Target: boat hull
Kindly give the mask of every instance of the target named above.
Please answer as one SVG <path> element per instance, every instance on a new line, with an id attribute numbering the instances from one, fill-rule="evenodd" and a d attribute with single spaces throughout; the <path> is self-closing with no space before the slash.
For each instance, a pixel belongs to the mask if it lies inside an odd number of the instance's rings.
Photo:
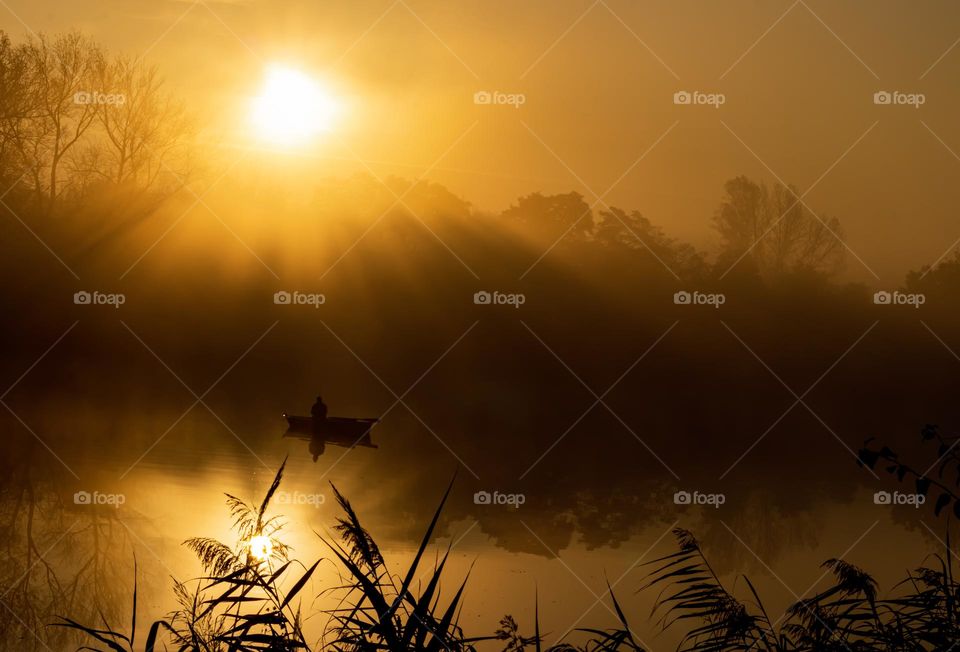
<path id="1" fill-rule="evenodd" d="M 283 436 L 307 440 L 319 439 L 326 443 L 346 447 L 358 446 L 376 448 L 371 439 L 370 431 L 379 420 L 375 418 L 361 418 L 329 417 L 323 421 L 316 423 L 312 417 L 289 415 L 283 414 L 288 423 L 288 429 Z"/>

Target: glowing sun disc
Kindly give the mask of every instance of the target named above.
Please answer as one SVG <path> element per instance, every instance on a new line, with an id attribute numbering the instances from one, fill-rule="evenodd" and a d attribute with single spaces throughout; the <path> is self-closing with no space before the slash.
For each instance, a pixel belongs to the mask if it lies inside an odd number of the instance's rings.
<path id="1" fill-rule="evenodd" d="M 250 555 L 259 561 L 265 561 L 270 558 L 273 548 L 270 538 L 266 536 L 254 536 L 249 543 Z"/>
<path id="2" fill-rule="evenodd" d="M 287 145 L 306 143 L 322 132 L 330 130 L 338 108 L 337 103 L 331 94 L 309 75 L 289 67 L 275 65 L 268 68 L 260 93 L 253 99 L 250 115 L 251 122 L 259 137 L 273 143 Z"/>

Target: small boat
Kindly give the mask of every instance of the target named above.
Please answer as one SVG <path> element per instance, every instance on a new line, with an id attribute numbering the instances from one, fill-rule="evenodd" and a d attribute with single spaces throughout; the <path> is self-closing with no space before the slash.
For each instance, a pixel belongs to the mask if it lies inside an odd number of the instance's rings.
<path id="1" fill-rule="evenodd" d="M 363 447 L 378 448 L 372 443 L 370 431 L 380 420 L 376 418 L 327 417 L 325 420 L 317 422 L 310 416 L 300 416 L 283 414 L 289 426 L 284 436 L 306 440 L 322 444 L 327 443 L 344 447 Z"/>

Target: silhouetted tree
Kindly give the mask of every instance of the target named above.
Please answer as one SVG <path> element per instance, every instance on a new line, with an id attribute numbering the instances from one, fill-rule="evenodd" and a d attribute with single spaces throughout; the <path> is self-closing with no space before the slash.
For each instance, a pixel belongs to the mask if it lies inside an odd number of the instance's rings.
<path id="1" fill-rule="evenodd" d="M 7 35 L 0 32 L 0 178 L 6 182 L 14 182 L 21 172 L 15 172 L 21 168 L 16 148 L 17 137 L 30 115 L 35 111 L 36 97 L 29 92 L 27 74 L 28 66 L 24 49 L 13 45 Z M 10 183 L 4 183 L 6 188 Z"/>
<path id="2" fill-rule="evenodd" d="M 813 271 L 830 275 L 838 271 L 843 256 L 842 233 L 837 218 L 820 218 L 804 205 L 796 188 L 777 184 L 771 188 L 741 176 L 728 181 L 725 186 L 726 194 L 714 217 L 714 225 L 722 238 L 723 256 L 733 261 L 746 256 L 752 257 L 762 277 L 769 278 L 800 271 Z"/>
<path id="3" fill-rule="evenodd" d="M 614 207 L 599 212 L 593 234 L 598 243 L 607 247 L 624 249 L 630 251 L 647 251 L 679 274 L 681 270 L 689 272 L 700 271 L 703 266 L 703 259 L 693 246 L 666 236 L 661 227 L 654 224 L 637 210 L 630 212 Z"/>
<path id="4" fill-rule="evenodd" d="M 590 234 L 594 225 L 592 211 L 581 194 L 574 192 L 564 194 L 546 195 L 535 193 L 520 197 L 514 205 L 502 212 L 502 216 L 519 224 L 535 228 L 554 227 L 558 235 L 570 228 L 570 234 L 566 237 L 584 239 Z"/>
<path id="5" fill-rule="evenodd" d="M 95 164 L 86 169 L 96 175 L 119 184 L 134 184 L 144 188 L 173 185 L 184 182 L 190 173 L 188 153 L 184 145 L 185 136 L 190 133 L 191 127 L 183 105 L 168 93 L 156 67 L 149 66 L 139 59 L 119 56 L 103 62 L 98 72 L 99 86 L 123 98 L 123 103 L 102 106 L 98 112 L 98 143 L 89 147 L 88 152 L 94 152 L 90 159 Z"/>
<path id="6" fill-rule="evenodd" d="M 942 261 L 934 266 L 926 265 L 917 270 L 911 270 L 906 277 L 905 287 L 912 292 L 921 292 L 929 296 L 941 296 L 952 302 L 960 286 L 960 251 L 956 251 L 953 256 Z"/>
<path id="7" fill-rule="evenodd" d="M 31 191 L 37 205 L 50 213 L 66 192 L 79 193 L 97 181 L 138 186 L 144 190 L 178 186 L 191 170 L 185 138 L 191 130 L 183 106 L 168 94 L 156 69 L 135 58 L 107 55 L 93 40 L 76 32 L 50 37 L 42 34 L 16 46 L 0 31 L 0 178 L 18 182 Z"/>
<path id="8" fill-rule="evenodd" d="M 63 181 L 59 174 L 65 159 L 77 145 L 96 119 L 97 105 L 92 101 L 84 101 L 95 87 L 97 68 L 101 65 L 103 54 L 93 40 L 74 32 L 51 39 L 43 35 L 30 40 L 22 47 L 27 65 L 25 77 L 35 101 L 28 118 L 15 133 L 14 141 L 21 157 L 21 161 L 33 181 L 33 190 L 46 205 L 48 210 L 52 210 L 62 190 Z"/>

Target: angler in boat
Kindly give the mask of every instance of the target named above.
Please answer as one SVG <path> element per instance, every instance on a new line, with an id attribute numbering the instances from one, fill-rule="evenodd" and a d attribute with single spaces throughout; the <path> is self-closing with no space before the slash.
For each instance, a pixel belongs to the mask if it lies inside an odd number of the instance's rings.
<path id="1" fill-rule="evenodd" d="M 309 449 L 315 463 L 324 451 L 327 444 L 351 448 L 358 447 L 378 448 L 372 443 L 370 431 L 379 420 L 374 418 L 327 417 L 328 409 L 320 395 L 311 409 L 311 416 L 283 415 L 288 423 L 288 431 L 283 435 L 309 441 Z"/>

